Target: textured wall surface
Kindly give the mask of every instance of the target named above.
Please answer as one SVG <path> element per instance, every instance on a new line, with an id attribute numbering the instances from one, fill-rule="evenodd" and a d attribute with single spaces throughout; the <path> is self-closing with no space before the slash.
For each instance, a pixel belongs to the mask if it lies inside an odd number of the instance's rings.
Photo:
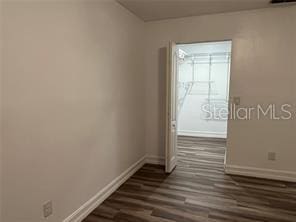
<path id="1" fill-rule="evenodd" d="M 146 118 L 146 131 L 147 151 L 150 155 L 163 156 L 164 152 L 163 122 L 164 98 L 164 63 L 160 53 L 163 48 L 167 46 L 169 41 L 174 41 L 178 43 L 201 42 L 231 39 L 233 43 L 230 88 L 230 96 L 241 96 L 241 106 L 252 106 L 257 104 L 266 105 L 270 103 L 278 105 L 291 102 L 295 113 L 296 89 L 296 77 L 295 73 L 296 67 L 296 46 L 295 42 L 296 36 L 296 6 L 291 6 L 232 13 L 211 15 L 178 19 L 147 23 L 146 72 L 146 106 L 148 110 Z M 296 172 L 296 167 L 294 158 L 296 154 L 295 143 L 296 120 L 275 121 L 264 118 L 258 120 L 254 118 L 249 121 L 233 120 L 228 123 L 227 164 Z M 267 155 L 268 151 L 277 152 L 277 161 L 267 161 Z"/>
<path id="2" fill-rule="evenodd" d="M 144 89 L 143 53 L 141 38 L 143 31 L 142 21 L 137 18 L 117 3 L 112 1 L 78 1 L 16 2 L 4 2 L 3 26 L 4 56 L 2 82 L 1 86 L 3 103 L 3 160 L 4 204 L 3 209 L 5 222 L 43 222 L 42 205 L 49 200 L 53 201 L 54 214 L 46 221 L 59 222 L 68 216 L 126 169 L 141 158 L 144 154 Z"/>

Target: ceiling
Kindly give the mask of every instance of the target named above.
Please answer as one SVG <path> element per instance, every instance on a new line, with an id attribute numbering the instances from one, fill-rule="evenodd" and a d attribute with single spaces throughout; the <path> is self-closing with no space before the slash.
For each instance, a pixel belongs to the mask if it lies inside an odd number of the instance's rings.
<path id="1" fill-rule="evenodd" d="M 269 7 L 270 0 L 117 0 L 119 3 L 141 19 L 145 21 L 152 21 L 172 18 L 176 18 L 201 15 L 208 14 L 229 12 Z"/>

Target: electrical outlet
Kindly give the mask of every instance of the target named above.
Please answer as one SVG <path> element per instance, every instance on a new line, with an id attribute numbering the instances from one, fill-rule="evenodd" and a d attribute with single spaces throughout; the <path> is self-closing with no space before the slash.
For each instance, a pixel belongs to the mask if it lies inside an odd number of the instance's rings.
<path id="1" fill-rule="evenodd" d="M 49 201 L 43 205 L 43 214 L 45 218 L 49 217 L 53 212 L 53 210 L 52 201 Z"/>
<path id="2" fill-rule="evenodd" d="M 268 160 L 275 161 L 276 159 L 276 153 L 274 152 L 268 152 Z"/>
<path id="3" fill-rule="evenodd" d="M 233 103 L 236 105 L 240 105 L 240 101 L 241 103 L 240 98 L 241 97 L 235 96 L 237 97 L 233 97 Z"/>

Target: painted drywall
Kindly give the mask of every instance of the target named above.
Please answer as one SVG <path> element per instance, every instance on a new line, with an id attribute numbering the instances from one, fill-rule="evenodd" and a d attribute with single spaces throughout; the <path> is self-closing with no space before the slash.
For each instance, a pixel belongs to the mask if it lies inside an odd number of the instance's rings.
<path id="1" fill-rule="evenodd" d="M 232 13 L 211 15 L 146 23 L 147 32 L 146 55 L 146 106 L 148 111 L 146 117 L 146 148 L 149 155 L 164 156 L 164 116 L 165 56 L 163 52 L 169 41 L 174 41 L 178 43 L 211 41 L 233 39 L 232 64 L 230 86 L 230 96 L 241 96 L 241 106 L 252 106 L 258 103 L 263 104 L 274 103 L 278 105 L 285 103 L 290 103 L 294 104 L 293 110 L 295 111 L 296 92 L 296 46 L 295 42 L 296 36 L 296 6 L 291 6 Z M 295 146 L 296 142 L 295 132 L 296 128 L 295 120 L 274 121 L 264 118 L 258 120 L 254 118 L 249 121 L 233 120 L 229 121 L 227 151 L 227 164 L 296 172 L 295 158 L 296 154 Z M 267 161 L 267 151 L 277 152 L 277 161 Z"/>
<path id="2" fill-rule="evenodd" d="M 1 91 L 2 87 L 2 15 L 2 5 L 0 1 L 0 221 L 3 221 L 2 214 L 2 205 L 3 207 L 2 200 L 2 188 L 3 185 L 2 180 L 2 163 L 3 165 L 2 156 L 2 118 L 2 94 L 1 96 L 2 90 Z"/>
<path id="3" fill-rule="evenodd" d="M 3 6 L 3 68 L 1 89 L 3 104 L 3 155 L 1 161 L 4 167 L 3 176 L 4 193 L 3 202 L 4 222 L 39 222 L 43 221 L 60 222 L 68 216 L 144 155 L 144 97 L 143 46 L 142 42 L 143 22 L 130 13 L 116 2 L 110 1 L 6 1 Z M 54 212 L 46 221 L 43 217 L 42 204 L 52 199 Z"/>
<path id="4" fill-rule="evenodd" d="M 195 58 L 193 63 L 192 57 L 186 58 L 179 58 L 178 67 L 178 87 L 177 91 L 178 95 L 178 135 L 205 137 L 227 138 L 227 115 L 224 111 L 224 115 L 219 115 L 219 112 L 223 114 L 223 109 L 227 112 L 229 89 L 229 74 L 231 46 L 231 41 L 223 41 L 207 43 L 177 45 L 178 49 L 182 50 L 187 56 L 199 54 L 198 58 Z M 207 55 L 212 54 L 211 58 Z M 216 53 L 224 53 L 220 55 Z M 210 77 L 211 82 L 208 82 Z"/>

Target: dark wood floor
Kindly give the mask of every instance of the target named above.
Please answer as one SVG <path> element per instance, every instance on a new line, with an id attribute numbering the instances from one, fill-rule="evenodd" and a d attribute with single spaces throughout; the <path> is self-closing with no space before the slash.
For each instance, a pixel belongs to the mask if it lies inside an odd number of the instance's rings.
<path id="1" fill-rule="evenodd" d="M 142 168 L 87 217 L 83 222 L 203 222 L 296 222 L 296 184 L 236 176 L 229 176 L 224 174 L 223 167 L 225 148 L 225 141 L 218 139 L 206 139 L 186 137 L 180 137 L 178 140 L 179 152 L 179 161 L 177 167 L 171 175 L 165 174 L 162 166 L 152 165 L 146 165 Z"/>

